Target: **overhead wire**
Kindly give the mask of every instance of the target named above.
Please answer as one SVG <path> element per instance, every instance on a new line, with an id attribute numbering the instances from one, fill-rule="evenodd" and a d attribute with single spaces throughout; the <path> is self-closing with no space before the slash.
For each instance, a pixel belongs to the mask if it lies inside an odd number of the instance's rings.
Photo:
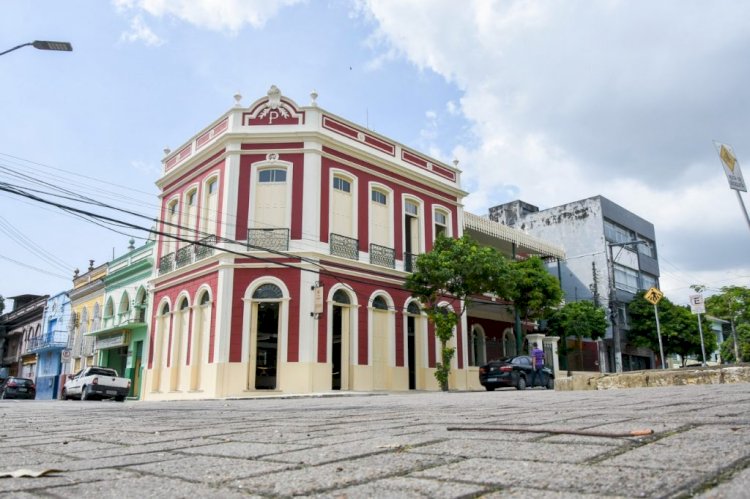
<path id="1" fill-rule="evenodd" d="M 314 260 L 290 253 L 278 251 L 251 245 L 246 245 L 250 248 L 261 250 L 274 254 L 291 258 L 316 266 L 320 270 L 315 270 L 302 266 L 264 257 L 247 252 L 241 252 L 202 241 L 190 239 L 154 228 L 148 228 L 129 222 L 121 220 L 42 198 L 17 186 L 0 182 L 0 190 L 60 209 L 66 212 L 92 218 L 104 223 L 109 223 L 173 239 L 177 241 L 218 250 L 270 264 L 283 267 L 327 276 L 333 278 L 342 283 L 340 274 L 326 269 L 327 268 Z M 363 279 L 348 275 L 345 281 L 362 284 L 371 285 L 379 278 Z M 403 287 L 381 282 L 380 287 L 386 289 L 403 292 Z M 112 209 L 129 212 L 115 207 L 111 207 Z M 179 227 L 178 223 L 169 225 Z M 364 296 L 351 289 L 359 296 Z M 105 204 L 101 206 L 109 207 L 111 206 Z M 235 243 L 239 242 L 232 240 L 227 240 Z"/>

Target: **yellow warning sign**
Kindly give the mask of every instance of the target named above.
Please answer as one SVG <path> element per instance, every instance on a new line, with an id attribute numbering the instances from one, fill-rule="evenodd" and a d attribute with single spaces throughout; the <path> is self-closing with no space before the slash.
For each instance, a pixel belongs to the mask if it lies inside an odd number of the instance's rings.
<path id="1" fill-rule="evenodd" d="M 664 295 L 658 288 L 652 287 L 644 294 L 644 298 L 648 301 L 654 305 L 658 304 L 658 302 L 662 299 Z"/>
<path id="2" fill-rule="evenodd" d="M 732 152 L 726 147 L 723 143 L 720 147 L 720 157 L 722 161 L 731 172 L 734 172 L 735 165 L 736 163 L 736 159 Z"/>

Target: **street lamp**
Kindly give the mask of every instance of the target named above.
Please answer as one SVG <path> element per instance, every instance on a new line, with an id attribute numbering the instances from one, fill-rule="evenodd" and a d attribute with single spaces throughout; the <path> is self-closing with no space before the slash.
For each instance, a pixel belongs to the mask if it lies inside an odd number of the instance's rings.
<path id="1" fill-rule="evenodd" d="M 68 42 L 50 41 L 41 41 L 37 40 L 32 42 L 22 44 L 14 47 L 6 51 L 0 52 L 0 56 L 21 48 L 28 46 L 32 46 L 37 49 L 41 50 L 60 51 L 73 51 L 72 45 Z"/>
<path id="2" fill-rule="evenodd" d="M 618 320 L 618 311 L 616 307 L 617 299 L 615 284 L 614 267 L 613 247 L 616 246 L 622 247 L 630 245 L 648 244 L 647 241 L 639 240 L 622 242 L 607 242 L 608 250 L 608 257 L 609 285 L 610 290 L 609 295 L 609 304 L 611 311 L 613 342 L 614 353 L 615 373 L 622 373 L 622 356 L 620 338 L 620 332 Z"/>

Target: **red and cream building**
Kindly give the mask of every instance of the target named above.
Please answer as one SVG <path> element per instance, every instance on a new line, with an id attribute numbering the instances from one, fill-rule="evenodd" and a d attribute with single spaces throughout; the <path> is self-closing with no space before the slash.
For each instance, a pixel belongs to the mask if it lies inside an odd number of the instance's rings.
<path id="1" fill-rule="evenodd" d="M 152 280 L 154 313 L 150 327 L 148 366 L 144 377 L 143 398 L 153 400 L 253 395 L 261 392 L 304 393 L 337 390 L 399 390 L 439 388 L 433 375 L 439 345 L 419 305 L 402 286 L 416 255 L 430 250 L 436 235 L 460 236 L 465 228 L 459 170 L 317 107 L 315 93 L 309 106 L 300 106 L 272 86 L 267 95 L 245 108 L 237 94 L 235 106 L 163 159 L 164 172 L 159 182 L 161 205 L 156 277 Z M 470 342 L 471 315 L 458 326 L 452 388 L 478 387 L 476 372 L 467 365 L 477 361 L 476 338 Z M 500 333 L 513 321 L 506 308 L 489 303 L 476 322 L 482 322 L 484 333 L 491 319 Z M 472 224 L 473 229 L 503 246 L 492 230 L 507 231 L 484 219 Z"/>

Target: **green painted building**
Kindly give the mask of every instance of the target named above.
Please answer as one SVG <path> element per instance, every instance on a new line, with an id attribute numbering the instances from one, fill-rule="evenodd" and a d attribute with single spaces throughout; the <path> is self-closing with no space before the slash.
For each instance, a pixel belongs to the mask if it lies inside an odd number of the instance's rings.
<path id="1" fill-rule="evenodd" d="M 116 369 L 120 375 L 131 380 L 131 397 L 140 398 L 141 379 L 146 362 L 145 356 L 148 333 L 148 319 L 150 315 L 150 306 L 147 284 L 154 270 L 154 242 L 150 241 L 138 248 L 133 247 L 134 242 L 131 238 L 128 253 L 109 262 L 107 275 L 104 279 L 105 287 L 104 306 L 100 328 L 85 334 L 95 338 L 94 348 L 96 364 Z"/>

